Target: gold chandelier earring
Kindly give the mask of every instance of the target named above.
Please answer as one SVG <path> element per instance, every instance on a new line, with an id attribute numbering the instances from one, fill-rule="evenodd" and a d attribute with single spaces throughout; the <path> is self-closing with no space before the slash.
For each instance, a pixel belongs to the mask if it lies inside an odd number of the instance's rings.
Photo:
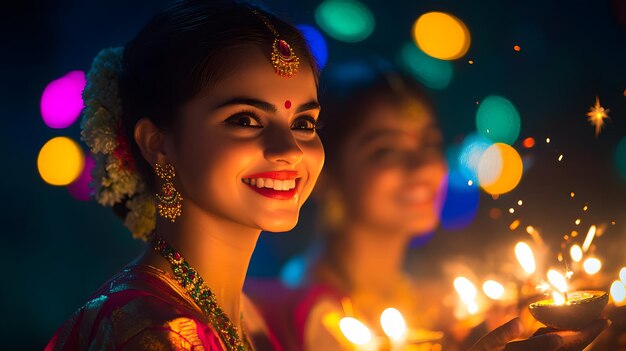
<path id="1" fill-rule="evenodd" d="M 172 181 L 176 174 L 173 165 L 169 164 L 162 165 L 157 162 L 155 169 L 156 175 L 164 181 L 159 193 L 156 196 L 158 200 L 158 207 L 159 215 L 174 222 L 182 213 L 182 205 L 183 197 L 175 188 Z"/>

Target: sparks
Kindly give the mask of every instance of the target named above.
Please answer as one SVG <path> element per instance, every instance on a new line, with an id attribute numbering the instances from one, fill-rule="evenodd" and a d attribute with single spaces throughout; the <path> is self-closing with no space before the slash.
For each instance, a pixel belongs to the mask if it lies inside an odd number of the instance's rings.
<path id="1" fill-rule="evenodd" d="M 608 113 L 610 110 L 605 108 L 600 105 L 599 97 L 596 96 L 596 102 L 594 106 L 592 106 L 587 114 L 588 120 L 591 124 L 595 126 L 595 132 L 596 138 L 599 134 L 604 124 L 604 119 L 608 119 Z"/>

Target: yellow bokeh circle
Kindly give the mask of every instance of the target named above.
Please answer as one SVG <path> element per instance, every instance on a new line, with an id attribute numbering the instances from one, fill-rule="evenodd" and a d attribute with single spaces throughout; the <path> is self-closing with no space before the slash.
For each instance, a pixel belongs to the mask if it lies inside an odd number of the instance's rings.
<path id="1" fill-rule="evenodd" d="M 523 165 L 522 160 L 518 152 L 512 147 L 503 143 L 495 143 L 485 150 L 481 156 L 478 165 L 478 180 L 483 190 L 490 194 L 497 195 L 506 193 L 514 189 L 519 183 L 521 179 L 523 171 Z"/>
<path id="2" fill-rule="evenodd" d="M 79 176 L 84 166 L 84 155 L 82 150 L 78 144 L 70 138 L 64 137 L 55 137 L 47 142 L 42 148 L 39 153 L 37 161 L 38 170 L 43 180 L 48 184 L 61 186 L 70 184 Z"/>
<path id="3" fill-rule="evenodd" d="M 438 59 L 447 60 L 451 60 L 460 58 L 468 51 L 470 44 L 470 34 L 464 23 L 459 19 L 449 14 L 441 12 L 429 12 L 419 17 L 413 25 L 413 38 L 421 50 L 430 56 Z"/>

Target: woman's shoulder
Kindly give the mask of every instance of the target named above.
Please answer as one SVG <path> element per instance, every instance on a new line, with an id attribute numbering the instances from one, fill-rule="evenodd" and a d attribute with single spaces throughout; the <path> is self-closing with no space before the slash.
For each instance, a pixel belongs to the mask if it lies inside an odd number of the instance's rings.
<path id="1" fill-rule="evenodd" d="M 175 281 L 162 271 L 150 266 L 131 266 L 116 275 L 101 287 L 58 331 L 45 350 L 94 349 L 107 349 L 111 348 L 133 350 L 137 349 L 162 350 L 190 350 L 201 347 L 206 350 L 222 350 L 219 339 L 197 306 L 181 292 Z"/>
<path id="2" fill-rule="evenodd" d="M 289 350 L 295 349 L 302 350 L 307 326 L 318 315 L 328 316 L 329 311 L 333 318 L 337 316 L 341 307 L 342 294 L 335 289 L 325 284 L 304 284 L 297 286 L 291 286 L 278 279 L 247 279 L 245 288 L 246 294 L 250 297 L 256 308 L 262 316 L 269 329 L 284 349 Z"/>

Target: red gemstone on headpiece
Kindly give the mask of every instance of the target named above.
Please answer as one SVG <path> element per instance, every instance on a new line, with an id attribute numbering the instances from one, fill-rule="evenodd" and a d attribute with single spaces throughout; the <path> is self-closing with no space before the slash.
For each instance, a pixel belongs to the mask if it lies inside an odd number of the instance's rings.
<path id="1" fill-rule="evenodd" d="M 278 50 L 281 55 L 284 59 L 291 59 L 291 50 L 290 46 L 287 42 L 283 40 L 279 40 L 278 46 Z"/>

